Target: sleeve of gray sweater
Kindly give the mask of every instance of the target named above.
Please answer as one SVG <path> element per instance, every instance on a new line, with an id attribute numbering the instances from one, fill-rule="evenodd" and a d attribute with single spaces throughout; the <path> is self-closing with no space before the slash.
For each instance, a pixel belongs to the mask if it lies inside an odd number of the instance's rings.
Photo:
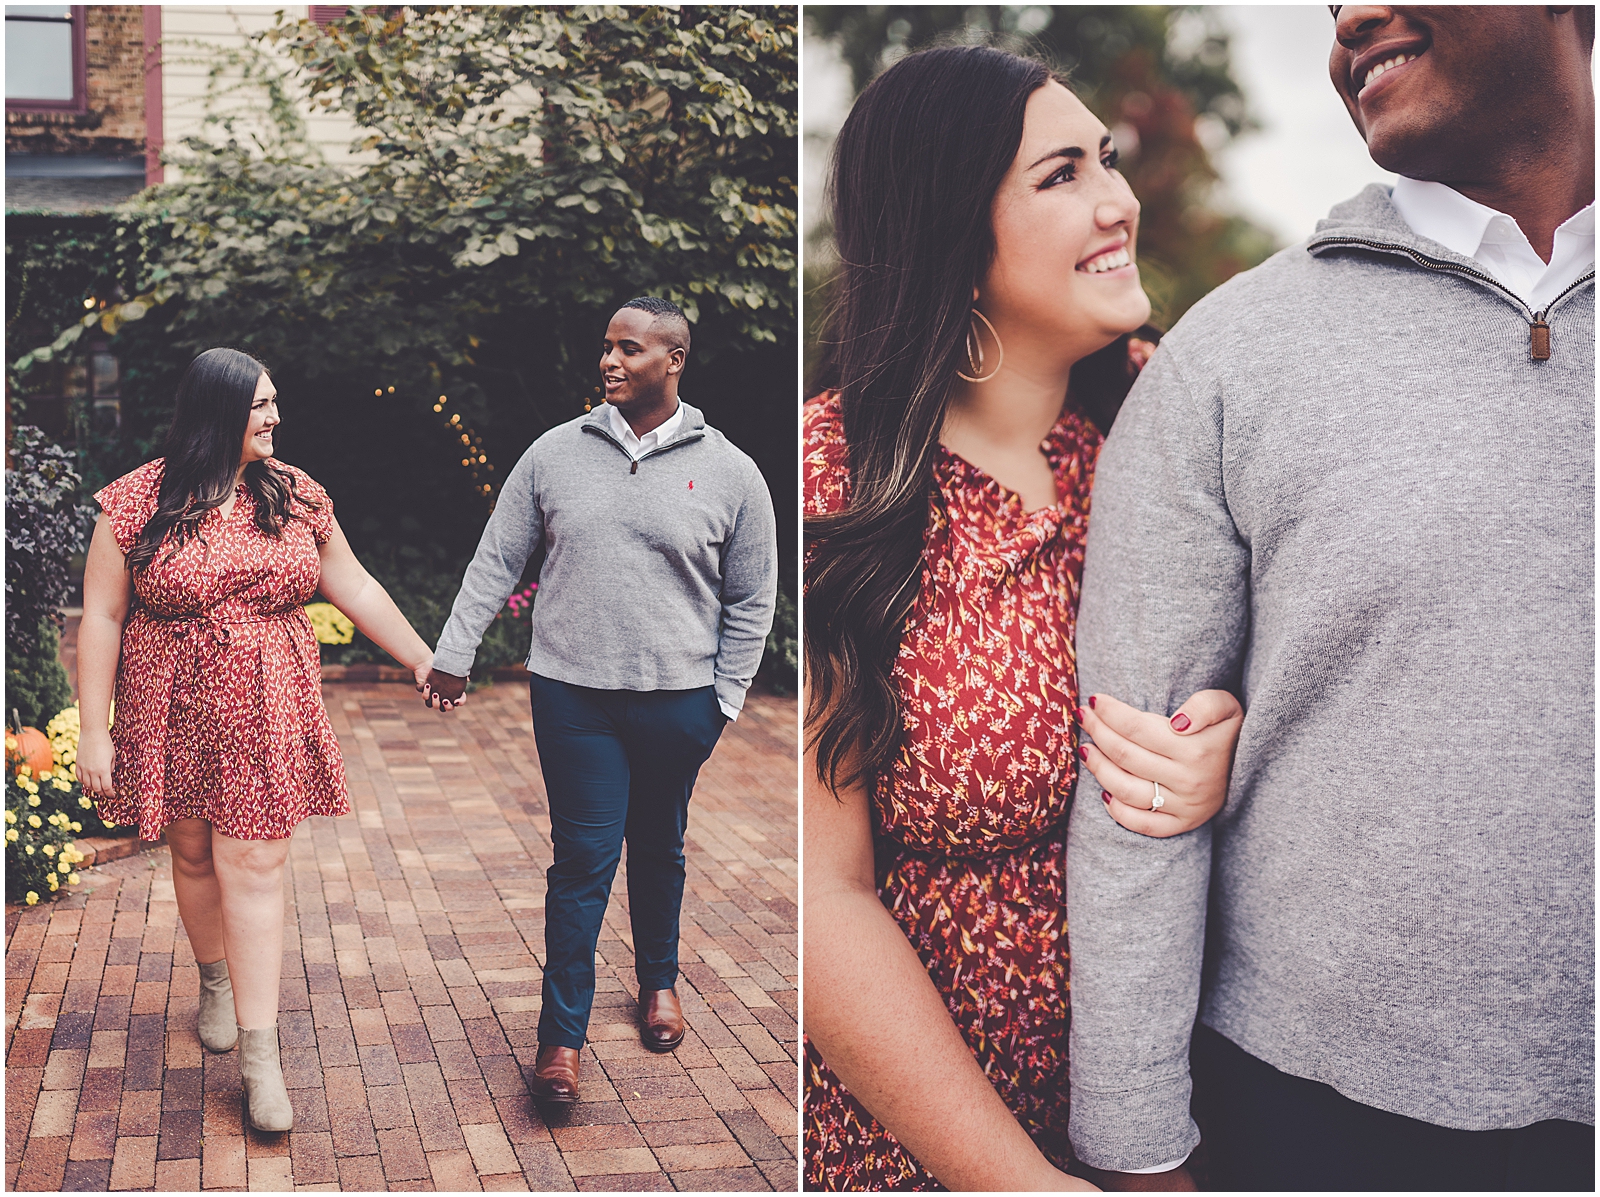
<path id="1" fill-rule="evenodd" d="M 1250 554 L 1230 516 L 1222 480 L 1223 418 L 1215 397 L 1191 395 L 1172 349 L 1163 344 L 1150 360 L 1115 423 L 1097 464 L 1077 635 L 1080 693 L 1112 695 L 1148 711 L 1170 714 L 1194 691 L 1210 687 L 1237 689 L 1248 632 Z M 1068 922 L 1071 937 L 1070 1138 L 1083 1162 L 1106 1171 L 1152 1168 L 1186 1156 L 1200 1138 L 1189 1114 L 1188 1050 L 1198 1000 L 1211 852 L 1211 827 L 1167 839 L 1145 837 L 1121 828 L 1106 812 L 1095 780 L 1084 770 L 1079 776 L 1068 836 Z"/>
<path id="2" fill-rule="evenodd" d="M 778 572 L 775 517 L 769 491 L 759 470 L 751 463 L 745 496 L 723 554 L 722 610 L 715 669 L 715 692 L 720 705 L 735 711 L 742 710 L 745 694 L 761 663 L 775 611 Z"/>
<path id="3" fill-rule="evenodd" d="M 543 539 L 544 518 L 535 494 L 534 447 L 530 447 L 516 463 L 506 480 L 461 585 L 435 651 L 433 666 L 442 672 L 465 677 L 469 672 L 485 630 L 512 593 L 530 557 Z"/>

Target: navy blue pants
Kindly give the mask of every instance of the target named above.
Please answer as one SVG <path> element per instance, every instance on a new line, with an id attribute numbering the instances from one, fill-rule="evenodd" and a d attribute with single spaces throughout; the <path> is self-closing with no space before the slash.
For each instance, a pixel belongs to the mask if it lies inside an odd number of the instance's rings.
<path id="1" fill-rule="evenodd" d="M 1206 1187 L 1215 1191 L 1594 1191 L 1595 1127 L 1554 1119 L 1515 1129 L 1471 1131 L 1446 1128 L 1359 1104 L 1326 1085 L 1286 1074 L 1251 1055 L 1209 1027 L 1197 1023 L 1192 1044 L 1193 1105 L 1209 1167 Z"/>
<path id="2" fill-rule="evenodd" d="M 594 953 L 624 841 L 628 849 L 627 881 L 637 980 L 641 990 L 667 989 L 676 983 L 680 909 L 685 881 L 683 846 L 690 797 L 699 769 L 709 757 L 726 723 L 711 686 L 692 690 L 636 692 L 589 689 L 534 674 L 530 684 L 533 724 L 551 815 L 554 862 L 548 871 L 545 916 L 546 959 L 538 1036 L 541 1046 L 583 1047 L 595 989 Z"/>

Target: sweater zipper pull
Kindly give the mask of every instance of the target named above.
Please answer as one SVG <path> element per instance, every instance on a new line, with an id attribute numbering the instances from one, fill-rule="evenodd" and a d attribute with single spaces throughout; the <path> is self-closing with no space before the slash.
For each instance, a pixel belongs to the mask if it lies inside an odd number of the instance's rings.
<path id="1" fill-rule="evenodd" d="M 637 475 L 638 459 L 633 459 L 630 471 L 630 475 Z M 1549 356 L 1547 350 L 1545 356 Z"/>
<path id="2" fill-rule="evenodd" d="M 1549 360 L 1551 355 L 1550 348 L 1550 329 L 1544 318 L 1544 313 L 1537 313 L 1530 327 L 1530 359 L 1538 361 Z"/>

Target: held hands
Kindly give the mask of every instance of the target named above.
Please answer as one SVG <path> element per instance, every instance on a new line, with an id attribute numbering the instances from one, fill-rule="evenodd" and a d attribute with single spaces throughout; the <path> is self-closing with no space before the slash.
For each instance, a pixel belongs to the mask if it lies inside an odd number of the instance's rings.
<path id="1" fill-rule="evenodd" d="M 418 665 L 415 670 L 417 690 L 423 694 L 425 705 L 446 712 L 462 705 L 465 701 L 467 678 L 442 672 L 432 668 L 432 658 L 431 653 L 427 660 Z"/>
<path id="2" fill-rule="evenodd" d="M 1109 814 L 1123 827 L 1141 834 L 1163 839 L 1195 829 L 1215 815 L 1225 801 L 1234 751 L 1244 714 L 1235 696 L 1223 690 L 1203 690 L 1191 696 L 1169 720 L 1136 709 L 1107 695 L 1093 695 L 1077 713 L 1081 727 L 1095 742 L 1079 744 L 1079 757 L 1103 788 Z M 1163 802 L 1155 810 L 1156 784 Z"/>

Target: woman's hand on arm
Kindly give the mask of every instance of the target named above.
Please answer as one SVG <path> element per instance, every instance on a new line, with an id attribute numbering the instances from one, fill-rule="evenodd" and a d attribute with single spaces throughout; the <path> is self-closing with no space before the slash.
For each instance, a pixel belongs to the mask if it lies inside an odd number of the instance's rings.
<path id="1" fill-rule="evenodd" d="M 836 1074 L 858 1100 L 946 1187 L 953 1190 L 1093 1190 L 1087 1182 L 1058 1171 L 1043 1157 L 982 1072 L 913 948 L 876 893 L 869 799 L 863 786 L 846 787 L 837 797 L 816 777 L 814 756 L 807 753 L 804 790 L 806 1030 Z"/>
<path id="2" fill-rule="evenodd" d="M 342 612 L 367 637 L 413 672 L 417 690 L 425 693 L 433 655 L 385 590 L 361 565 L 354 555 L 342 530 L 335 519 L 329 539 L 319 548 L 321 571 L 319 589 L 324 598 Z"/>
<path id="3" fill-rule="evenodd" d="M 1096 693 L 1078 713 L 1081 727 L 1095 742 L 1080 744 L 1080 759 L 1101 785 L 1110 815 L 1128 830 L 1159 838 L 1180 834 L 1201 826 L 1220 810 L 1226 798 L 1234 750 L 1243 720 L 1243 710 L 1235 696 L 1223 690 L 1202 690 L 1191 696 L 1170 719 L 1138 710 L 1110 696 Z M 1157 781 L 1164 801 L 1160 809 L 1152 809 Z"/>
<path id="4" fill-rule="evenodd" d="M 133 596 L 131 578 L 107 517 L 103 514 L 97 518 L 85 564 L 83 613 L 77 641 L 77 659 L 81 733 L 75 769 L 85 794 L 93 798 L 111 795 L 114 751 L 109 731 L 110 710 L 119 662 L 122 632 Z"/>

